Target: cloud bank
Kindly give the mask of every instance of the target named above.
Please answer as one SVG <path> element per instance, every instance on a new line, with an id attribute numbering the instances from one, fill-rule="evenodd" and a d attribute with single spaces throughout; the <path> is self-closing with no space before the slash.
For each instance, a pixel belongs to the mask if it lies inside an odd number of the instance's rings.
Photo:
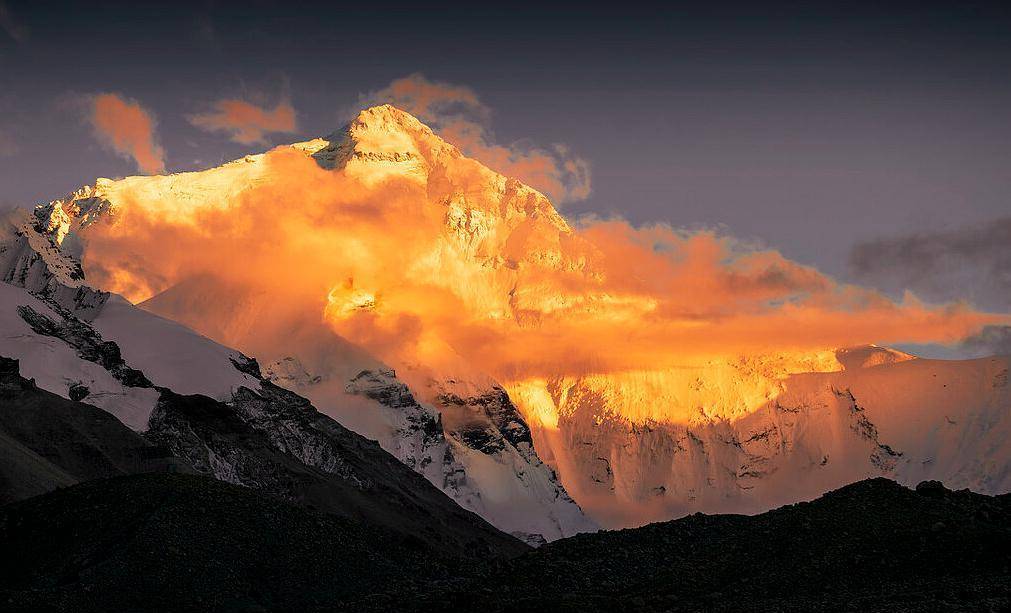
<path id="1" fill-rule="evenodd" d="M 1011 355 L 1011 326 L 986 326 L 977 333 L 966 338 L 960 343 L 960 348 L 971 356 Z"/>
<path id="2" fill-rule="evenodd" d="M 113 93 L 103 93 L 93 97 L 89 118 L 97 138 L 104 144 L 120 155 L 135 162 L 140 171 L 147 174 L 156 174 L 164 172 L 164 150 L 156 142 L 154 118 L 151 113 L 143 108 L 138 102 Z"/>
<path id="3" fill-rule="evenodd" d="M 156 311 L 181 320 L 208 336 L 270 361 L 278 350 L 302 355 L 326 335 L 317 331 L 302 340 L 292 331 L 320 325 L 371 350 L 390 364 L 479 369 L 505 382 L 544 377 L 654 369 L 702 363 L 709 357 L 808 352 L 865 343 L 955 342 L 988 325 L 1007 323 L 1007 317 L 979 312 L 959 303 L 933 307 L 909 295 L 897 302 L 871 289 L 844 284 L 771 250 L 754 250 L 710 232 L 685 232 L 663 225 L 635 227 L 622 220 L 591 220 L 572 228 L 552 215 L 549 204 L 499 186 L 469 160 L 448 156 L 429 162 L 428 181 L 390 173 L 387 163 L 375 163 L 375 179 L 347 173 L 322 169 L 305 153 L 282 147 L 267 153 L 255 182 L 237 175 L 243 188 L 229 197 L 176 203 L 173 190 L 117 193 L 121 206 L 114 223 L 89 226 L 84 259 L 89 280 L 138 301 L 166 292 L 160 304 L 175 304 L 174 311 Z M 228 184 L 228 174 L 202 179 L 207 185 Z M 250 164 L 226 167 L 229 173 L 252 172 Z"/>
<path id="4" fill-rule="evenodd" d="M 522 141 L 508 145 L 495 144 L 493 135 L 488 128 L 491 112 L 471 88 L 429 80 L 421 73 L 392 81 L 387 87 L 361 97 L 362 106 L 389 103 L 408 112 L 431 126 L 442 136 L 459 147 L 463 152 L 506 176 L 514 177 L 544 193 L 556 203 L 576 201 L 587 198 L 591 191 L 591 173 L 589 161 L 574 155 L 565 145 L 557 144 L 547 147 L 539 147 Z"/>
<path id="5" fill-rule="evenodd" d="M 297 131 L 296 113 L 289 101 L 282 101 L 272 109 L 261 107 L 242 100 L 234 99 L 223 99 L 215 102 L 210 112 L 188 116 L 188 120 L 195 126 L 203 130 L 213 132 L 228 132 L 232 141 L 246 145 L 267 143 L 267 133 L 291 133 Z"/>

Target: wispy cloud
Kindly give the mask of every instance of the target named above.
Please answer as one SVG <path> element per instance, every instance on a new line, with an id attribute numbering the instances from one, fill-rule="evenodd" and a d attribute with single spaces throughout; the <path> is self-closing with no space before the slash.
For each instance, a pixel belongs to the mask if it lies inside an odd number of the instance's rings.
<path id="1" fill-rule="evenodd" d="M 971 356 L 1011 355 L 1011 326 L 990 325 L 983 328 L 979 333 L 969 336 L 961 342 L 960 348 Z"/>
<path id="2" fill-rule="evenodd" d="M 892 291 L 911 290 L 924 297 L 936 301 L 966 299 L 980 306 L 1004 310 L 1011 308 L 1011 217 L 1001 217 L 982 224 L 936 232 L 899 235 L 861 243 L 855 246 L 850 255 L 850 270 L 856 279 Z"/>
<path id="3" fill-rule="evenodd" d="M 474 91 L 468 87 L 430 80 L 421 74 L 414 74 L 407 77 L 395 80 L 383 89 L 361 96 L 361 104 L 389 103 L 408 112 L 429 124 L 444 137 L 472 157 L 501 173 L 516 178 L 545 193 L 556 203 L 586 199 L 591 191 L 591 165 L 584 159 L 573 154 L 566 146 L 559 144 L 543 147 L 521 142 L 504 145 L 497 143 L 489 127 L 491 112 Z"/>
<path id="4" fill-rule="evenodd" d="M 153 115 L 141 106 L 139 102 L 113 93 L 103 93 L 93 97 L 91 112 L 89 118 L 97 138 L 104 144 L 120 155 L 133 160 L 141 172 L 152 174 L 164 172 L 164 150 L 157 142 L 155 131 L 155 121 Z"/>
<path id="5" fill-rule="evenodd" d="M 187 116 L 190 123 L 203 130 L 213 132 L 228 132 L 232 141 L 243 144 L 265 144 L 267 133 L 291 133 L 297 130 L 296 113 L 289 101 L 282 101 L 272 109 L 261 107 L 239 99 L 223 99 L 214 102 L 209 112 Z"/>

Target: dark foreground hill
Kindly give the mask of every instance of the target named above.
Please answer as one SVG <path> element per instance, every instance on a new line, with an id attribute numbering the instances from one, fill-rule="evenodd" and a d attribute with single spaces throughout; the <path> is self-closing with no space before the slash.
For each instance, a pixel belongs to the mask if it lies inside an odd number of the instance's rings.
<path id="1" fill-rule="evenodd" d="M 310 610 L 389 589 L 394 583 L 408 590 L 425 580 L 452 572 L 454 562 L 420 541 L 354 520 L 305 509 L 249 489 L 194 475 L 155 473 L 91 481 L 0 508 L 0 611 L 223 611 Z"/>
<path id="2" fill-rule="evenodd" d="M 0 356 L 0 505 L 50 491 L 55 488 L 91 479 L 157 470 L 186 469 L 182 462 L 172 457 L 168 450 L 152 444 L 117 420 L 114 416 L 96 407 L 66 399 L 36 387 L 33 382 L 20 377 L 17 361 Z"/>
<path id="3" fill-rule="evenodd" d="M 0 610 L 7 611 L 369 611 L 657 611 L 1003 611 L 1011 605 L 1011 501 L 1008 496 L 992 497 L 948 490 L 929 482 L 913 491 L 881 478 L 857 483 L 810 502 L 789 506 L 757 516 L 695 516 L 636 529 L 582 535 L 559 541 L 508 561 L 498 557 L 478 566 L 432 549 L 423 541 L 365 523 L 305 509 L 255 491 L 194 475 L 148 474 L 88 482 L 0 508 Z"/>
<path id="4" fill-rule="evenodd" d="M 513 611 L 762 611 L 1003 611 L 1011 609 L 1011 496 L 988 497 L 965 491 L 951 492 L 936 482 L 924 482 L 914 491 L 880 477 L 856 483 L 809 502 L 791 505 L 756 516 L 694 516 L 635 529 L 581 535 L 553 543 L 518 559 L 485 568 L 480 575 L 417 598 L 400 598 L 412 610 L 479 610 L 485 613 Z"/>

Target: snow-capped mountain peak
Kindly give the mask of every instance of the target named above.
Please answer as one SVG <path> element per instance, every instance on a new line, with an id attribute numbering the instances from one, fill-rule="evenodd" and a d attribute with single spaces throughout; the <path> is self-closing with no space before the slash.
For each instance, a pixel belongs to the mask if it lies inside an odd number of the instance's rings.
<path id="1" fill-rule="evenodd" d="M 695 304 L 705 293 L 685 297 L 682 317 L 664 321 L 663 295 L 681 290 L 622 260 L 626 255 L 569 226 L 543 194 L 472 159 L 409 114 L 386 105 L 366 109 L 336 133 L 197 172 L 101 181 L 38 215 L 40 233 L 59 252 L 81 246 L 90 278 L 222 344 L 261 358 L 273 383 L 295 390 L 342 423 L 370 437 L 460 502 L 508 531 L 560 537 L 590 526 L 578 507 L 606 525 L 626 525 L 694 511 L 757 510 L 817 494 L 855 479 L 882 473 L 902 479 L 935 478 L 987 487 L 1007 487 L 1007 446 L 976 444 L 1007 429 L 1006 392 L 983 383 L 962 395 L 949 416 L 959 434 L 948 438 L 950 423 L 937 411 L 922 413 L 910 399 L 927 404 L 934 379 L 989 381 L 1002 363 L 969 362 L 950 368 L 883 347 L 736 351 L 698 350 L 682 356 L 643 337 L 624 362 L 617 354 L 629 333 L 621 324 L 657 321 L 681 331 L 700 328 Z M 149 240 L 160 232 L 182 240 L 185 247 L 168 253 Z M 889 376 L 913 386 L 900 397 L 878 388 Z M 742 282 L 743 270 L 732 270 L 728 282 L 764 291 L 763 284 Z M 782 261 L 774 261 L 768 277 L 782 278 Z M 661 351 L 664 361 L 645 359 Z"/>

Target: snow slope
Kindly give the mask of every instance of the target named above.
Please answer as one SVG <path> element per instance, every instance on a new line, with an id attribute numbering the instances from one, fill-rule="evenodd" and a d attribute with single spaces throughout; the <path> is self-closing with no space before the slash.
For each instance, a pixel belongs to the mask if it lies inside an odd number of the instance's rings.
<path id="1" fill-rule="evenodd" d="M 74 348 L 59 338 L 39 334 L 20 316 L 19 309 L 27 307 L 37 313 L 54 321 L 60 321 L 64 318 L 48 305 L 19 288 L 6 284 L 0 284 L 0 355 L 20 360 L 22 376 L 35 379 L 39 387 L 69 399 L 71 386 L 83 386 L 89 390 L 87 402 L 108 411 L 134 430 L 143 431 L 158 399 L 158 394 L 154 389 L 131 387 L 114 378 L 110 372 L 98 363 L 82 359 Z"/>

